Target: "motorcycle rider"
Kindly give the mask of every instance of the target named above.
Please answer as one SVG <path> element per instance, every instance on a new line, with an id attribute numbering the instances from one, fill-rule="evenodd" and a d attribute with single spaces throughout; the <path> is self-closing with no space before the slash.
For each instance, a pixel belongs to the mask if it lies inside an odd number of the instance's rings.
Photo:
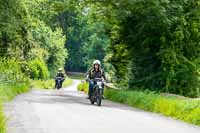
<path id="1" fill-rule="evenodd" d="M 62 89 L 62 85 L 65 79 L 64 77 L 64 73 L 62 72 L 62 68 L 59 68 L 55 78 L 55 89 L 56 87 L 58 82 L 57 78 L 61 78 L 60 77 L 62 78 L 61 83 L 61 87 Z"/>
<path id="2" fill-rule="evenodd" d="M 95 60 L 93 63 L 93 68 L 88 71 L 87 76 L 87 80 L 89 81 L 89 85 L 88 98 L 89 100 L 91 97 L 91 96 L 95 83 L 93 80 L 93 79 L 98 78 L 104 78 L 102 79 L 106 80 L 105 73 L 101 67 L 101 62 L 99 60 Z M 104 96 L 103 97 L 104 99 Z"/>

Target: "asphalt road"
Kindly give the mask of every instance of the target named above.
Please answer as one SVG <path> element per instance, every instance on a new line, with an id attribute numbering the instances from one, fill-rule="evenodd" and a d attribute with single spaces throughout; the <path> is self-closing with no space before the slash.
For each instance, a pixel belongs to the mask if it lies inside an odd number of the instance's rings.
<path id="1" fill-rule="evenodd" d="M 7 127 L 8 125 L 8 133 L 200 133 L 200 127 L 198 127 L 191 125 L 165 117 L 157 114 L 145 112 L 140 110 L 123 105 L 104 100 L 101 107 L 90 105 L 90 102 L 86 99 L 86 95 L 76 90 L 76 86 L 78 85 L 80 81 L 74 79 L 73 85 L 61 91 L 51 90 L 33 90 L 28 93 L 17 96 L 14 100 L 6 104 L 5 105 L 5 112 L 8 118 Z"/>

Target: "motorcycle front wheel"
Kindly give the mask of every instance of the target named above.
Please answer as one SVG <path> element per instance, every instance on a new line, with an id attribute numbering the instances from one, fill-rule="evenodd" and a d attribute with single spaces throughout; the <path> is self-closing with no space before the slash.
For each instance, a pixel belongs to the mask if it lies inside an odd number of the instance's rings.
<path id="1" fill-rule="evenodd" d="M 90 100 L 91 104 L 94 104 L 94 96 L 91 96 Z"/>
<path id="2" fill-rule="evenodd" d="M 97 105 L 100 106 L 101 106 L 102 98 L 102 90 L 99 90 L 98 94 L 97 95 Z"/>
<path id="3" fill-rule="evenodd" d="M 59 81 L 57 84 L 57 89 L 58 91 L 61 87 L 61 83 Z"/>

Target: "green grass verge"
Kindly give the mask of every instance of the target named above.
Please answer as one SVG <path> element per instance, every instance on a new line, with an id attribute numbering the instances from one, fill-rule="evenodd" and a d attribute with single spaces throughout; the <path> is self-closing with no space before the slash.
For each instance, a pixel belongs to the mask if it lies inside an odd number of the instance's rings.
<path id="1" fill-rule="evenodd" d="M 29 89 L 29 84 L 27 83 L 4 83 L 0 82 L 0 133 L 6 133 L 6 119 L 3 112 L 3 103 L 6 102 L 10 101 L 11 100 L 17 95 L 21 93 L 27 92 Z"/>
<path id="2" fill-rule="evenodd" d="M 31 88 L 46 89 L 54 89 L 55 84 L 55 80 L 51 79 L 49 80 L 32 80 L 31 83 Z M 70 78 L 66 78 L 63 84 L 63 87 L 66 87 L 72 84 L 73 80 Z"/>
<path id="3" fill-rule="evenodd" d="M 1 102 L 0 109 L 0 133 L 6 133 L 6 120 L 3 114 L 3 111 L 2 104 Z"/>
<path id="4" fill-rule="evenodd" d="M 84 91 L 82 92 L 88 93 L 88 90 L 89 84 L 85 82 L 83 82 L 77 86 L 77 89 L 80 91 Z"/>
<path id="5" fill-rule="evenodd" d="M 162 114 L 166 116 L 172 117 L 186 122 L 200 126 L 200 100 L 188 99 L 183 99 L 170 96 L 162 96 L 159 94 L 150 91 L 146 91 L 142 92 L 141 91 L 123 90 L 118 90 L 106 89 L 104 94 L 107 99 L 117 102 L 126 104 L 130 106 L 135 107 L 142 109 L 146 111 L 154 112 Z M 87 92 L 88 85 L 87 83 L 83 83 L 78 86 L 78 90 L 82 91 Z"/>

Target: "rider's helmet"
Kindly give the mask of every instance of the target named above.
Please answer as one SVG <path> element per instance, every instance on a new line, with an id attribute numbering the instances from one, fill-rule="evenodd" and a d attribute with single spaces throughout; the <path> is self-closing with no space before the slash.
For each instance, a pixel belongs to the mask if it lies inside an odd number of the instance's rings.
<path id="1" fill-rule="evenodd" d="M 59 67 L 58 72 L 62 72 L 62 68 L 60 68 Z"/>
<path id="2" fill-rule="evenodd" d="M 95 60 L 93 63 L 93 65 L 98 64 L 100 66 L 101 66 L 101 62 L 99 60 Z"/>

